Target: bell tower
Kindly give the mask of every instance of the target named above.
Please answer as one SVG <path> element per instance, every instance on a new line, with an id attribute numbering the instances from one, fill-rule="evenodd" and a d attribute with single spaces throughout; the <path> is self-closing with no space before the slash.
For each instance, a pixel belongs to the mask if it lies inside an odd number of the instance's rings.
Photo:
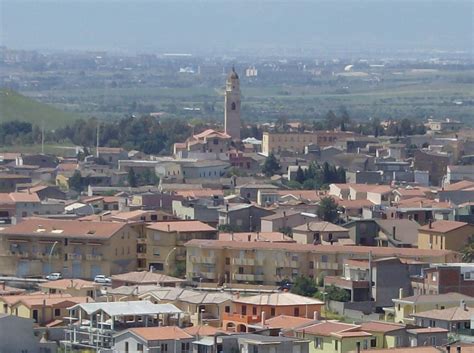
<path id="1" fill-rule="evenodd" d="M 231 136 L 232 140 L 240 140 L 240 133 L 241 123 L 240 118 L 241 98 L 239 77 L 237 73 L 235 72 L 235 68 L 233 67 L 227 78 L 226 82 L 225 99 L 225 133 Z"/>

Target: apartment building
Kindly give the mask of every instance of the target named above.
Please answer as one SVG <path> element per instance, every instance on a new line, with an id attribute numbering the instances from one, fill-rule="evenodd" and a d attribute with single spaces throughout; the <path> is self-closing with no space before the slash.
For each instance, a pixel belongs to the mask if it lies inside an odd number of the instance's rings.
<path id="1" fill-rule="evenodd" d="M 445 294 L 451 292 L 457 292 L 465 295 L 474 296 L 474 264 L 464 263 L 454 263 L 450 264 L 431 264 L 429 268 L 425 268 L 421 274 L 421 275 L 411 277 L 411 286 L 413 289 L 415 295 L 434 294 Z"/>
<path id="2" fill-rule="evenodd" d="M 0 267 L 4 275 L 14 275 L 22 277 L 31 276 L 43 276 L 53 272 L 61 272 L 65 278 L 93 278 L 99 274 L 109 275 L 126 272 L 136 269 L 137 263 L 137 233 L 131 225 L 121 222 L 95 222 L 72 220 L 60 220 L 36 218 L 29 218 L 18 224 L 7 228 L 0 229 Z"/>
<path id="3" fill-rule="evenodd" d="M 188 241 L 194 239 L 217 239 L 217 233 L 216 229 L 202 222 L 193 220 L 187 221 L 168 221 L 152 223 L 145 227 L 145 231 L 143 236 L 138 238 L 138 265 L 139 269 L 149 269 L 151 266 L 157 273 L 173 274 L 178 263 L 183 263 L 186 259 L 186 251 L 184 244 Z"/>
<path id="4" fill-rule="evenodd" d="M 265 242 L 242 242 L 214 240 L 202 240 L 194 239 L 185 244 L 187 257 L 186 266 L 186 275 L 188 280 L 220 283 L 243 283 L 272 285 L 279 284 L 284 280 L 293 279 L 300 275 L 317 278 L 319 274 L 332 275 L 342 275 L 343 263 L 345 259 L 368 259 L 370 251 L 373 260 L 389 257 L 396 257 L 418 261 L 439 262 L 455 262 L 459 260 L 459 254 L 453 251 L 437 250 L 427 250 L 407 248 L 389 248 L 333 245 L 320 245 L 289 243 Z"/>
<path id="5" fill-rule="evenodd" d="M 428 221 L 430 222 L 419 229 L 418 240 L 418 247 L 421 249 L 428 249 L 447 250 L 460 251 L 469 241 L 470 237 L 474 235 L 474 226 L 464 222 L 442 220 L 434 222 Z"/>
<path id="6" fill-rule="evenodd" d="M 262 142 L 262 153 L 267 156 L 272 153 L 278 154 L 283 151 L 291 151 L 303 154 L 305 151 L 305 147 L 311 144 L 321 147 L 333 146 L 336 142 L 343 141 L 355 135 L 353 132 L 335 131 L 316 131 L 314 132 L 305 132 L 301 133 L 297 132 L 264 132 Z"/>

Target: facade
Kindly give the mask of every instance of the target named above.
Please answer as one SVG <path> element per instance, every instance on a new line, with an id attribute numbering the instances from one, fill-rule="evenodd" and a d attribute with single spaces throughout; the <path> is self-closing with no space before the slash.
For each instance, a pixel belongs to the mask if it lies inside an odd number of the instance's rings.
<path id="1" fill-rule="evenodd" d="M 148 269 L 152 267 L 157 273 L 172 274 L 175 272 L 178 263 L 183 263 L 186 259 L 186 250 L 183 244 L 192 239 L 217 239 L 217 233 L 216 229 L 202 222 L 193 220 L 185 221 L 158 222 L 147 225 L 145 229 L 144 237 L 138 238 L 138 244 L 137 251 L 139 269 Z"/>
<path id="2" fill-rule="evenodd" d="M 222 352 L 243 352 L 274 353 L 309 353 L 309 343 L 307 339 L 285 337 L 281 336 L 277 337 L 253 334 L 246 334 L 242 335 L 233 335 L 222 337 Z"/>
<path id="3" fill-rule="evenodd" d="M 64 278 L 79 278 L 90 279 L 99 274 L 109 275 L 134 270 L 137 265 L 137 232 L 131 225 L 121 222 L 94 222 L 71 220 L 59 220 L 35 218 L 30 218 L 16 225 L 0 230 L 0 267 L 5 275 L 28 276 L 44 276 L 52 272 L 61 272 Z"/>
<path id="4" fill-rule="evenodd" d="M 412 276 L 411 281 L 411 285 L 415 295 L 434 294 L 444 294 L 452 292 L 455 292 L 474 297 L 474 267 L 472 264 L 462 263 L 454 264 L 433 264 L 428 268 L 423 269 L 423 272 L 418 276 Z"/>
<path id="5" fill-rule="evenodd" d="M 240 82 L 239 77 L 234 68 L 232 68 L 232 72 L 228 75 L 226 82 L 225 97 L 224 107 L 225 105 L 225 133 L 230 136 L 232 140 L 240 140 L 240 133 L 241 121 L 240 117 L 241 111 L 241 101 Z"/>
<path id="6" fill-rule="evenodd" d="M 194 162 L 182 164 L 182 177 L 185 179 L 197 179 L 201 178 L 208 179 L 218 179 L 225 175 L 227 170 L 230 166 L 229 162 L 224 161 L 214 160 L 202 160 Z"/>
<path id="7" fill-rule="evenodd" d="M 68 294 L 74 297 L 81 297 L 79 296 L 95 298 L 100 295 L 100 289 L 101 285 L 92 281 L 87 281 L 79 279 L 61 279 L 54 281 L 49 281 L 44 283 L 40 283 L 39 286 L 40 290 L 47 294 Z"/>
<path id="8" fill-rule="evenodd" d="M 416 170 L 427 171 L 429 172 L 429 180 L 431 185 L 440 186 L 445 175 L 446 173 L 447 167 L 450 163 L 450 157 L 446 154 L 437 153 L 428 151 L 416 150 L 414 156 L 414 167 Z"/>
<path id="9" fill-rule="evenodd" d="M 469 242 L 470 237 L 474 235 L 474 226 L 464 222 L 450 221 L 441 220 L 443 221 L 428 222 L 428 224 L 420 228 L 419 227 L 418 242 L 418 248 L 423 249 L 450 250 L 459 251 Z"/>
<path id="10" fill-rule="evenodd" d="M 287 229 L 296 227 L 306 223 L 314 218 L 315 215 L 300 212 L 292 211 L 284 211 L 268 216 L 261 218 L 261 232 L 273 232 Z"/>
<path id="11" fill-rule="evenodd" d="M 242 283 L 272 285 L 280 285 L 283 280 L 291 280 L 302 274 L 311 278 L 316 278 L 320 275 L 342 275 L 344 259 L 360 259 L 367 260 L 371 251 L 373 260 L 394 256 L 404 259 L 410 259 L 419 261 L 444 262 L 450 262 L 457 261 L 459 254 L 449 251 L 439 250 L 426 250 L 405 248 L 387 248 L 333 245 L 319 245 L 272 242 L 247 242 L 212 240 L 192 240 L 185 244 L 187 250 L 186 275 L 188 280 L 219 283 Z"/>
<path id="12" fill-rule="evenodd" d="M 261 218 L 274 214 L 273 211 L 250 204 L 226 204 L 225 206 L 218 209 L 218 221 L 220 226 L 226 226 L 237 232 L 254 231 L 260 231 Z"/>
<path id="13" fill-rule="evenodd" d="M 345 228 L 329 222 L 310 222 L 293 228 L 293 238 L 297 243 L 304 244 L 330 244 L 337 243 L 341 239 L 349 239 L 349 231 Z"/>

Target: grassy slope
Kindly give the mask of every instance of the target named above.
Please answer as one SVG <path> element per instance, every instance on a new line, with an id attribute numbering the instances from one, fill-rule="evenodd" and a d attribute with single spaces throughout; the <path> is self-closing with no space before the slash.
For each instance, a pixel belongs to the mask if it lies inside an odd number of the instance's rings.
<path id="1" fill-rule="evenodd" d="M 32 124 L 41 125 L 43 121 L 46 129 L 52 129 L 63 126 L 79 117 L 69 112 L 64 112 L 52 106 L 38 102 L 13 91 L 4 89 L 0 89 L 0 122 L 16 120 L 31 122 Z"/>

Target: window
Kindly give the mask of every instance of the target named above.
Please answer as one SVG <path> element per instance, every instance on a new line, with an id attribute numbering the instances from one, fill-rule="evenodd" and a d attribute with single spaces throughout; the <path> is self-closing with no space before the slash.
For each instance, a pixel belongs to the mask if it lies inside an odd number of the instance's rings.
<path id="1" fill-rule="evenodd" d="M 314 340 L 314 347 L 317 348 L 322 348 L 322 338 L 318 337 L 315 337 Z"/>
<path id="2" fill-rule="evenodd" d="M 139 343 L 137 343 L 137 351 L 142 352 L 143 350 L 143 344 Z"/>
<path id="3" fill-rule="evenodd" d="M 253 345 L 251 346 L 252 348 L 250 352 L 251 353 L 258 353 L 259 351 L 258 347 L 257 345 Z"/>
<path id="4" fill-rule="evenodd" d="M 272 317 L 275 316 L 275 309 L 273 306 L 271 309 L 271 313 L 270 313 Z"/>
<path id="5" fill-rule="evenodd" d="M 295 308 L 294 309 L 294 316 L 298 317 L 299 315 L 299 308 L 297 307 Z"/>
<path id="6" fill-rule="evenodd" d="M 363 349 L 366 350 L 368 349 L 368 340 L 364 340 L 363 343 Z"/>
<path id="7" fill-rule="evenodd" d="M 338 340 L 335 340 L 334 343 L 334 348 L 337 352 L 338 350 Z"/>
<path id="8" fill-rule="evenodd" d="M 314 269 L 314 263 L 315 262 L 311 261 L 309 263 L 309 269 Z"/>
<path id="9" fill-rule="evenodd" d="M 213 143 L 214 145 L 218 145 L 219 142 L 217 138 L 215 138 L 214 140 L 213 138 Z"/>
<path id="10" fill-rule="evenodd" d="M 161 352 L 168 352 L 168 345 L 166 344 L 161 344 Z"/>
<path id="11" fill-rule="evenodd" d="M 54 316 L 57 317 L 61 315 L 60 309 L 54 309 Z"/>
<path id="12" fill-rule="evenodd" d="M 225 258 L 225 263 L 226 265 L 230 265 L 230 258 L 228 257 Z"/>
<path id="13" fill-rule="evenodd" d="M 230 306 L 225 306 L 225 311 L 226 313 L 230 313 Z"/>
<path id="14" fill-rule="evenodd" d="M 376 338 L 372 338 L 370 342 L 370 347 L 372 348 L 376 348 L 377 344 L 377 342 Z"/>
<path id="15" fill-rule="evenodd" d="M 257 307 L 255 306 L 253 306 L 252 311 L 252 315 L 255 315 L 253 316 L 257 315 Z"/>
<path id="16" fill-rule="evenodd" d="M 324 263 L 328 262 L 328 256 L 326 255 L 322 255 L 321 260 L 321 262 L 325 262 Z"/>
<path id="17" fill-rule="evenodd" d="M 231 110 L 236 110 L 236 106 L 235 102 L 232 102 L 231 106 Z"/>
<path id="18" fill-rule="evenodd" d="M 437 337 L 434 336 L 430 337 L 430 344 L 433 346 L 437 345 L 436 344 L 436 338 Z"/>
<path id="19" fill-rule="evenodd" d="M 129 351 L 129 343 L 127 340 L 125 343 L 125 352 L 128 353 Z"/>

